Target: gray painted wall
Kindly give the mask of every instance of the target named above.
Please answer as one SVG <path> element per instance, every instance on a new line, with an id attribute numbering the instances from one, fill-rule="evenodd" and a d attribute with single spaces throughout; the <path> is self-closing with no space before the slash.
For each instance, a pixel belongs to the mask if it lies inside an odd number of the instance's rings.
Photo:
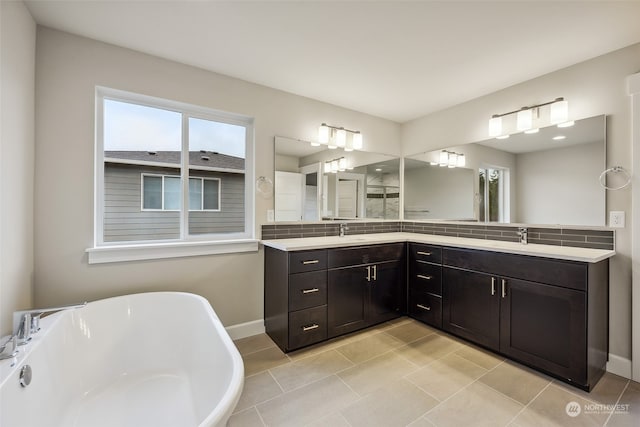
<path id="1" fill-rule="evenodd" d="M 36 25 L 22 2 L 11 2 L 1 1 L 0 7 L 0 154 L 0 336 L 8 334 L 12 324 L 11 316 L 13 311 L 30 307 L 32 302 L 34 275 L 34 135 L 35 118 L 34 114 Z M 45 210 L 46 206 L 39 205 Z"/>

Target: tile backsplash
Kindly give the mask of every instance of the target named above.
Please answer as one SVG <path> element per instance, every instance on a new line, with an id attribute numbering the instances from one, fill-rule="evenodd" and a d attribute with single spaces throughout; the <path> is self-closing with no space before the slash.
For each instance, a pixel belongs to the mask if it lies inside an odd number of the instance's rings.
<path id="1" fill-rule="evenodd" d="M 403 221 L 369 221 L 365 222 L 347 222 L 348 228 L 346 235 L 395 232 L 410 232 L 417 233 L 481 239 L 518 242 L 519 238 L 517 234 L 518 227 L 476 224 L 438 223 Z M 532 243 L 613 250 L 615 247 L 613 230 L 598 230 L 571 228 L 550 228 L 528 227 L 528 242 Z M 338 235 L 340 222 L 328 222 L 309 224 L 270 224 L 262 226 L 262 240 L 268 240 L 290 238 L 333 236 Z"/>

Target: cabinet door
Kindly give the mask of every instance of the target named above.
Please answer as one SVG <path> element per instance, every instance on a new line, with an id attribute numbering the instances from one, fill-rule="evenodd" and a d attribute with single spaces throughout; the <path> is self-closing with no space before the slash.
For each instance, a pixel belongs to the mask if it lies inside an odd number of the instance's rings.
<path id="1" fill-rule="evenodd" d="M 467 339 L 496 350 L 499 348 L 500 297 L 496 278 L 490 275 L 469 271 L 444 267 L 443 272 L 443 329 Z"/>
<path id="2" fill-rule="evenodd" d="M 359 266 L 337 269 L 328 270 L 328 293 L 327 298 L 328 304 L 328 336 L 329 338 L 364 328 L 367 324 L 368 296 L 368 289 L 369 283 L 367 280 L 367 266 Z"/>
<path id="3" fill-rule="evenodd" d="M 369 285 L 370 291 L 370 308 L 368 322 L 371 324 L 383 322 L 398 317 L 404 309 L 403 301 L 405 293 L 403 291 L 406 286 L 402 278 L 403 276 L 402 265 L 400 261 L 395 261 L 391 262 L 380 263 L 369 266 L 371 273 Z"/>
<path id="4" fill-rule="evenodd" d="M 518 360 L 568 379 L 585 387 L 587 381 L 586 360 L 586 327 L 585 314 L 586 294 L 581 291 L 508 278 L 504 283 L 504 296 L 501 300 L 501 324 L 500 351 Z"/>

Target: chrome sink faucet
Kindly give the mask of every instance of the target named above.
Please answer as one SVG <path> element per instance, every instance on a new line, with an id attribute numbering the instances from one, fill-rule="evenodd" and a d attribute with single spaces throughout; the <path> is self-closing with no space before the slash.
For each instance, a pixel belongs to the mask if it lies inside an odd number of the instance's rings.
<path id="1" fill-rule="evenodd" d="M 517 233 L 520 238 L 520 243 L 525 245 L 528 244 L 528 229 L 524 227 L 519 227 Z"/>
<path id="2" fill-rule="evenodd" d="M 347 230 L 349 230 L 347 223 L 340 223 L 339 226 L 339 237 L 344 237 Z"/>
<path id="3" fill-rule="evenodd" d="M 40 329 L 39 323 L 42 315 L 48 313 L 64 310 L 80 308 L 86 306 L 87 302 L 83 302 L 85 303 L 38 309 L 26 310 L 17 311 L 13 313 L 13 336 L 17 341 L 17 345 L 23 345 L 28 343 L 33 333 L 37 333 Z"/>

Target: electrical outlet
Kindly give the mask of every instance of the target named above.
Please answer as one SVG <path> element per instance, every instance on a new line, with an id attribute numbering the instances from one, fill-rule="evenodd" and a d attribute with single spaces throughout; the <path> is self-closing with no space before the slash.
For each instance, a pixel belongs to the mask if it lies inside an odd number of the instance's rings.
<path id="1" fill-rule="evenodd" d="M 613 228 L 624 228 L 625 226 L 625 212 L 623 211 L 610 211 L 610 213 L 609 226 Z"/>
<path id="2" fill-rule="evenodd" d="M 275 218 L 274 217 L 274 211 L 273 209 L 269 209 L 268 211 L 267 209 L 267 221 L 270 222 L 274 222 Z"/>

